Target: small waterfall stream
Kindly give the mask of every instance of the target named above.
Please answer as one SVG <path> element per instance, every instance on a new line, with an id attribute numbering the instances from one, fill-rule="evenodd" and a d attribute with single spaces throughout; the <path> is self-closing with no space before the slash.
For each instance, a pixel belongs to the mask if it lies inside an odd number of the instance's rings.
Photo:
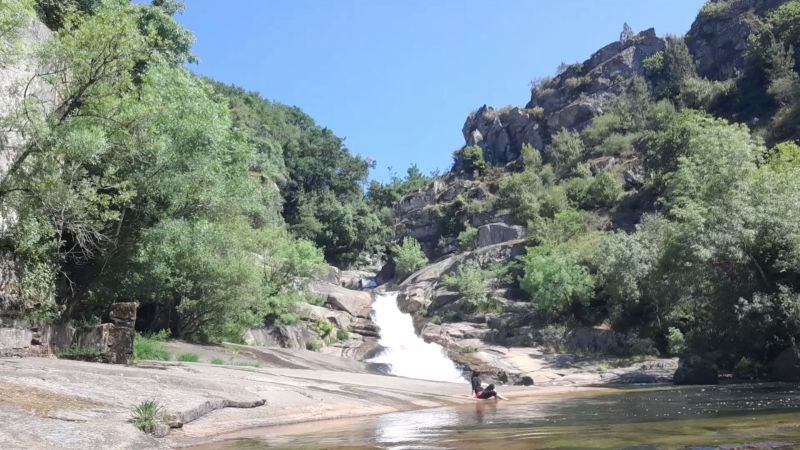
<path id="1" fill-rule="evenodd" d="M 381 328 L 379 344 L 386 349 L 368 362 L 385 364 L 390 366 L 390 374 L 404 377 L 438 381 L 465 383 L 465 378 L 455 365 L 445 354 L 444 350 L 440 345 L 433 343 L 426 343 L 421 337 L 416 335 L 411 315 L 403 313 L 397 306 L 397 292 L 377 294 L 373 307 L 376 324 Z"/>

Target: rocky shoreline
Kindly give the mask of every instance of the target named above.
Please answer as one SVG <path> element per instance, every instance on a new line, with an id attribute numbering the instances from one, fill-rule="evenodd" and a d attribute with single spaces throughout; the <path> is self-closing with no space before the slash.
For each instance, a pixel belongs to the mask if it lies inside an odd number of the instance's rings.
<path id="1" fill-rule="evenodd" d="M 124 366 L 42 358 L 0 358 L 0 417 L 5 425 L 0 432 L 0 447 L 9 449 L 54 447 L 83 449 L 172 448 L 211 442 L 229 433 L 252 428 L 461 404 L 473 402 L 468 393 L 468 385 L 425 381 L 373 374 L 362 363 L 313 352 L 239 347 L 235 352 L 236 363 L 225 365 L 197 363 L 155 362 Z M 168 427 L 160 438 L 140 432 L 128 421 L 134 406 L 147 399 L 156 399 L 165 406 Z M 508 387 L 503 392 L 512 398 L 586 394 L 601 389 L 584 387 Z M 204 347 L 199 350 L 203 358 L 231 351 L 213 347 Z"/>

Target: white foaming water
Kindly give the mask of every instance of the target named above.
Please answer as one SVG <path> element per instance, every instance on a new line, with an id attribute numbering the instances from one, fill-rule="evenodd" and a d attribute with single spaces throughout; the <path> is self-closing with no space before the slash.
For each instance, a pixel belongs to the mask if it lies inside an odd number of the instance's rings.
<path id="1" fill-rule="evenodd" d="M 446 357 L 444 350 L 440 345 L 433 343 L 427 343 L 415 333 L 411 315 L 401 312 L 397 305 L 396 293 L 376 294 L 376 300 L 373 306 L 376 324 L 380 327 L 380 336 L 379 344 L 385 348 L 379 355 L 368 361 L 390 365 L 390 374 L 411 378 L 439 381 L 466 383 L 465 379 L 452 361 Z"/>

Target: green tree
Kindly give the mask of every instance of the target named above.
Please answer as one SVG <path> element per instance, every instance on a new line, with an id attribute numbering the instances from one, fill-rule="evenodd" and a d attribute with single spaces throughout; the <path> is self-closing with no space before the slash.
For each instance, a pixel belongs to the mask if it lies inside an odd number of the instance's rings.
<path id="1" fill-rule="evenodd" d="M 427 264 L 428 260 L 418 241 L 410 237 L 406 237 L 403 241 L 401 245 L 394 245 L 392 249 L 393 258 L 395 265 L 395 272 L 401 279 L 410 275 Z"/>
<path id="2" fill-rule="evenodd" d="M 575 306 L 587 304 L 591 298 L 594 290 L 594 280 L 585 267 L 579 264 L 571 254 L 556 252 L 552 246 L 529 248 L 527 255 L 520 257 L 523 273 L 520 285 L 530 296 L 537 309 L 552 316 L 559 316 L 565 314 Z"/>

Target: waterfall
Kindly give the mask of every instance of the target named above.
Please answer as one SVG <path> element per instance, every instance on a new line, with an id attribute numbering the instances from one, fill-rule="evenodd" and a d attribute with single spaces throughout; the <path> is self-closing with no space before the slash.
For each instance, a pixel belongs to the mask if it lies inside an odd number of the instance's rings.
<path id="1" fill-rule="evenodd" d="M 440 345 L 433 343 L 427 343 L 419 336 L 415 332 L 411 315 L 401 312 L 396 302 L 397 292 L 392 293 L 376 294 L 376 300 L 373 306 L 375 321 L 380 328 L 380 338 L 379 343 L 384 349 L 379 355 L 368 361 L 389 365 L 391 374 L 411 378 L 440 381 L 464 383 L 465 379 L 452 361 L 445 354 L 444 350 Z"/>

